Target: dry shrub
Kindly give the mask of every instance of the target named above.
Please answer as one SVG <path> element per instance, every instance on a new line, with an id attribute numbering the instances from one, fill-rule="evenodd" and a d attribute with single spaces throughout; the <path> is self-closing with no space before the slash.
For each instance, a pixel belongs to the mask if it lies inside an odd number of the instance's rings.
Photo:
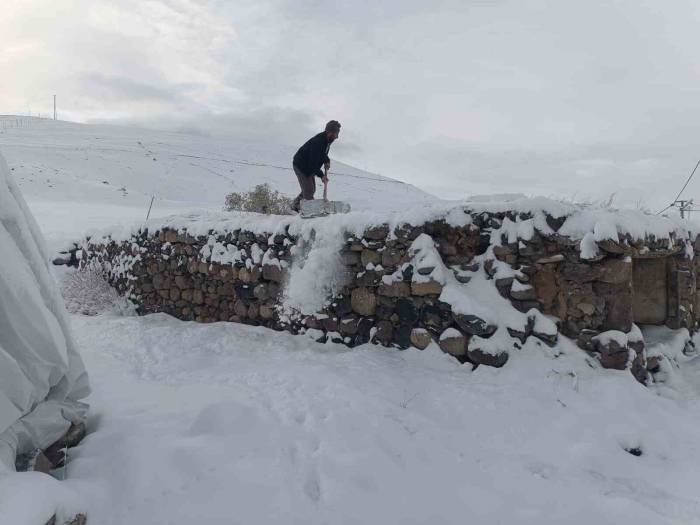
<path id="1" fill-rule="evenodd" d="M 225 199 L 225 209 L 228 211 L 240 211 L 253 212 L 265 214 L 286 215 L 290 214 L 292 200 L 286 196 L 277 191 L 272 189 L 268 184 L 261 184 L 256 186 L 253 190 L 243 194 L 235 193 L 228 194 Z"/>

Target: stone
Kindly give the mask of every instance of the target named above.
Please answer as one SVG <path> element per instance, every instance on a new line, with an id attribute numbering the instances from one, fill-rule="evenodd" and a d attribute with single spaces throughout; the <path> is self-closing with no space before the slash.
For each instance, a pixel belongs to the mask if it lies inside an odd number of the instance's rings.
<path id="1" fill-rule="evenodd" d="M 170 289 L 170 299 L 174 301 L 176 301 L 180 299 L 180 295 L 181 293 L 179 288 L 174 287 Z"/>
<path id="2" fill-rule="evenodd" d="M 545 218 L 546 222 L 555 232 L 559 230 L 566 220 L 567 217 L 565 215 L 561 217 L 554 217 L 548 214 L 546 214 Z"/>
<path id="3" fill-rule="evenodd" d="M 594 314 L 595 312 L 595 306 L 589 303 L 582 302 L 577 305 L 576 308 L 585 314 L 590 316 Z"/>
<path id="4" fill-rule="evenodd" d="M 386 346 L 391 343 L 393 336 L 393 326 L 391 322 L 387 320 L 380 320 L 377 324 L 374 339 L 379 342 Z"/>
<path id="5" fill-rule="evenodd" d="M 395 249 L 387 249 L 382 252 L 381 257 L 381 263 L 384 268 L 390 268 L 395 267 L 403 263 L 406 258 L 405 253 Z"/>
<path id="6" fill-rule="evenodd" d="M 250 319 L 254 319 L 258 318 L 259 312 L 259 305 L 256 303 L 251 303 L 248 308 L 247 315 Z"/>
<path id="7" fill-rule="evenodd" d="M 520 301 L 532 301 L 536 300 L 537 296 L 535 290 L 532 286 L 522 286 L 515 289 L 510 289 L 510 298 Z"/>
<path id="8" fill-rule="evenodd" d="M 361 252 L 361 264 L 365 267 L 370 264 L 375 265 L 381 264 L 382 255 L 378 252 L 373 250 L 366 249 Z"/>
<path id="9" fill-rule="evenodd" d="M 413 346 L 417 348 L 422 350 L 426 348 L 432 340 L 430 333 L 424 328 L 415 328 L 411 330 L 410 341 Z"/>
<path id="10" fill-rule="evenodd" d="M 222 280 L 227 281 L 231 281 L 237 279 L 238 275 L 238 268 L 232 267 L 222 267 L 219 271 L 219 276 Z"/>
<path id="11" fill-rule="evenodd" d="M 389 229 L 387 225 L 378 226 L 366 229 L 363 234 L 364 239 L 371 240 L 376 240 L 378 241 L 386 239 L 388 235 Z"/>
<path id="12" fill-rule="evenodd" d="M 65 525 L 86 525 L 87 523 L 87 518 L 85 514 L 77 514 L 73 519 L 68 521 Z"/>
<path id="13" fill-rule="evenodd" d="M 470 263 L 460 264 L 459 268 L 463 271 L 468 272 L 476 272 L 479 270 L 480 266 L 478 262 L 472 262 L 474 263 Z"/>
<path id="14" fill-rule="evenodd" d="M 411 289 L 409 284 L 405 282 L 401 281 L 397 281 L 390 284 L 383 283 L 385 282 L 380 283 L 378 290 L 378 294 L 389 297 L 408 297 L 411 293 Z"/>
<path id="15" fill-rule="evenodd" d="M 636 354 L 631 366 L 631 372 L 637 381 L 644 385 L 648 383 L 650 379 L 650 374 L 646 367 L 646 360 L 644 356 L 643 352 Z"/>
<path id="16" fill-rule="evenodd" d="M 372 270 L 367 270 L 358 275 L 355 279 L 355 285 L 362 287 L 373 287 L 379 284 L 382 277 L 382 274 Z"/>
<path id="17" fill-rule="evenodd" d="M 605 305 L 605 316 L 601 328 L 604 330 L 618 330 L 627 333 L 631 330 L 633 322 L 633 308 L 632 310 L 633 296 L 631 282 L 619 285 L 600 282 L 593 283 L 593 293 L 602 299 Z"/>
<path id="18" fill-rule="evenodd" d="M 284 281 L 285 273 L 280 266 L 273 264 L 264 264 L 262 270 L 262 277 L 266 280 L 281 283 Z"/>
<path id="19" fill-rule="evenodd" d="M 250 300 L 254 298 L 254 287 L 247 284 L 244 284 L 240 282 L 236 282 L 234 285 L 234 289 L 236 297 L 243 299 Z"/>
<path id="20" fill-rule="evenodd" d="M 660 361 L 660 357 L 657 356 L 647 357 L 646 367 L 649 372 L 653 374 L 657 373 L 661 370 Z"/>
<path id="21" fill-rule="evenodd" d="M 457 254 L 457 249 L 455 245 L 451 243 L 447 242 L 440 242 L 437 248 L 439 253 L 444 256 L 452 256 Z"/>
<path id="22" fill-rule="evenodd" d="M 494 256 L 499 260 L 504 261 L 510 256 L 515 255 L 516 252 L 507 245 L 503 246 L 504 245 L 495 245 L 493 249 Z"/>
<path id="23" fill-rule="evenodd" d="M 408 324 L 400 324 L 394 328 L 394 333 L 393 337 L 394 345 L 399 347 L 401 349 L 406 349 L 411 346 L 410 337 L 412 326 Z"/>
<path id="24" fill-rule="evenodd" d="M 205 275 L 209 273 L 209 264 L 205 262 L 199 262 L 198 267 L 198 272 Z"/>
<path id="25" fill-rule="evenodd" d="M 248 314 L 248 307 L 244 301 L 240 300 L 239 300 L 234 303 L 234 310 L 235 314 L 241 317 L 246 317 Z"/>
<path id="26" fill-rule="evenodd" d="M 452 324 L 452 316 L 450 311 L 434 304 L 425 304 L 421 310 L 421 322 L 427 327 L 433 328 L 436 332 L 441 332 Z"/>
<path id="27" fill-rule="evenodd" d="M 610 369 L 625 370 L 628 366 L 630 350 L 625 346 L 621 346 L 613 339 L 604 344 L 598 342 L 594 342 L 595 351 L 598 355 L 601 365 L 605 368 Z"/>
<path id="28" fill-rule="evenodd" d="M 553 264 L 563 262 L 565 259 L 564 255 L 560 254 L 556 254 L 551 256 L 540 258 L 536 260 L 536 264 L 540 264 L 542 265 L 549 264 Z"/>
<path id="29" fill-rule="evenodd" d="M 419 308 L 415 304 L 413 300 L 409 298 L 401 298 L 396 301 L 395 311 L 398 316 L 400 323 L 415 324 L 419 318 Z"/>
<path id="30" fill-rule="evenodd" d="M 417 269 L 417 273 L 421 275 L 429 275 L 434 271 L 436 267 L 434 266 L 423 266 Z"/>
<path id="31" fill-rule="evenodd" d="M 468 275 L 466 275 L 462 273 L 456 272 L 455 277 L 458 282 L 462 284 L 467 284 L 471 281 L 472 277 Z"/>
<path id="32" fill-rule="evenodd" d="M 496 279 L 495 283 L 498 288 L 500 288 L 510 290 L 511 287 L 514 279 L 513 277 L 508 277 L 504 278 L 500 278 Z"/>
<path id="33" fill-rule="evenodd" d="M 447 353 L 456 357 L 462 357 L 466 355 L 467 351 L 468 338 L 455 330 L 449 333 L 455 335 L 447 335 L 443 334 L 440 338 L 439 343 L 438 343 L 443 352 Z"/>
<path id="34" fill-rule="evenodd" d="M 616 255 L 621 255 L 629 253 L 632 251 L 630 247 L 627 247 L 618 242 L 611 239 L 604 239 L 606 240 L 597 241 L 597 244 L 600 249 L 606 252 Z"/>
<path id="35" fill-rule="evenodd" d="M 335 298 L 331 305 L 337 315 L 341 317 L 346 315 L 352 312 L 352 307 L 350 298 L 346 296 L 340 296 L 342 297 Z"/>
<path id="36" fill-rule="evenodd" d="M 374 315 L 377 305 L 377 299 L 376 295 L 366 288 L 355 288 L 351 294 L 351 302 L 352 310 L 362 316 L 369 316 Z"/>
<path id="37" fill-rule="evenodd" d="M 361 260 L 360 254 L 356 251 L 349 251 L 345 250 L 341 252 L 341 259 L 344 265 L 349 266 L 360 264 Z"/>
<path id="38" fill-rule="evenodd" d="M 329 316 L 321 319 L 321 326 L 325 331 L 330 332 L 337 332 L 339 328 L 338 318 Z"/>
<path id="39" fill-rule="evenodd" d="M 426 282 L 411 282 L 411 290 L 412 294 L 417 296 L 432 295 L 439 295 L 442 293 L 443 285 L 438 282 L 431 279 Z"/>
<path id="40" fill-rule="evenodd" d="M 153 285 L 156 290 L 160 290 L 164 289 L 169 288 L 169 284 L 167 287 L 166 284 L 166 280 L 164 275 L 159 273 L 153 276 Z"/>
<path id="41" fill-rule="evenodd" d="M 251 284 L 258 282 L 262 274 L 261 270 L 259 266 L 254 266 L 250 268 L 240 268 L 238 278 L 242 282 Z"/>
<path id="42" fill-rule="evenodd" d="M 175 277 L 174 282 L 175 280 L 175 285 L 182 290 L 182 289 L 186 289 L 191 287 L 191 280 L 184 276 L 179 275 Z"/>
<path id="43" fill-rule="evenodd" d="M 472 363 L 500 368 L 505 365 L 509 357 L 508 351 L 502 351 L 494 353 L 490 352 L 486 352 L 477 347 L 475 348 L 469 348 L 467 351 L 467 356 Z"/>
<path id="44" fill-rule="evenodd" d="M 497 331 L 497 326 L 490 324 L 478 316 L 469 314 L 453 314 L 454 321 L 462 331 L 468 334 L 485 338 L 491 337 Z"/>
<path id="45" fill-rule="evenodd" d="M 218 286 L 216 290 L 216 295 L 220 297 L 230 297 L 235 295 L 235 289 L 233 283 L 227 282 Z"/>
<path id="46" fill-rule="evenodd" d="M 352 336 L 357 334 L 359 322 L 358 318 L 354 316 L 346 317 L 341 319 L 339 323 L 339 332 L 344 335 L 348 336 Z"/>
<path id="47" fill-rule="evenodd" d="M 164 231 L 164 241 L 169 243 L 173 243 L 177 242 L 177 238 L 178 236 L 177 231 L 168 229 Z"/>
<path id="48" fill-rule="evenodd" d="M 264 283 L 255 286 L 253 290 L 253 294 L 255 298 L 262 300 L 266 299 L 270 296 L 269 291 L 269 286 Z"/>
<path id="49" fill-rule="evenodd" d="M 261 318 L 266 319 L 272 319 L 274 316 L 274 311 L 275 311 L 273 306 L 266 304 L 261 304 L 260 307 L 259 313 Z"/>
<path id="50" fill-rule="evenodd" d="M 394 311 L 393 305 L 383 304 L 380 300 L 376 311 L 376 316 L 381 319 L 391 319 L 395 316 L 398 318 Z M 379 296 L 380 299 L 384 298 L 381 296 Z"/>

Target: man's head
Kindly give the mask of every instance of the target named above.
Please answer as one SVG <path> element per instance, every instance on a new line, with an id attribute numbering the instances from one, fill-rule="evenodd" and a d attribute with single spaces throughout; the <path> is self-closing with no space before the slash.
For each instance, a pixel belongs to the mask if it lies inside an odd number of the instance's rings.
<path id="1" fill-rule="evenodd" d="M 325 128 L 325 132 L 329 140 L 332 141 L 338 138 L 341 126 L 339 122 L 335 120 L 332 120 L 327 123 Z"/>

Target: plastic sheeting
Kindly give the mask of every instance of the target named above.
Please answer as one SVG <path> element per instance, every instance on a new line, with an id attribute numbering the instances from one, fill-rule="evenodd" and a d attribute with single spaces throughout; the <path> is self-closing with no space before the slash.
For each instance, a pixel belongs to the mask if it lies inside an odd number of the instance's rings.
<path id="1" fill-rule="evenodd" d="M 0 154 L 0 469 L 14 470 L 15 454 L 38 448 L 45 448 L 60 438 L 72 423 L 84 419 L 88 406 L 79 401 L 90 393 L 88 377 L 69 329 L 64 303 L 50 273 L 48 259 L 42 236 L 16 184 L 11 176 L 4 158 Z"/>

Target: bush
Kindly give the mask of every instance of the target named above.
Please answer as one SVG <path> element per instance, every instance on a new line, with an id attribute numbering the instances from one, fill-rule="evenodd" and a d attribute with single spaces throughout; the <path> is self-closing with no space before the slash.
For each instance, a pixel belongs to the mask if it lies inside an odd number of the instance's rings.
<path id="1" fill-rule="evenodd" d="M 67 310 L 72 313 L 92 316 L 107 312 L 120 313 L 124 315 L 132 314 L 133 307 L 126 299 L 120 296 L 104 277 L 101 268 L 94 263 L 87 266 L 79 269 L 67 275 L 63 281 L 61 290 Z"/>
<path id="2" fill-rule="evenodd" d="M 225 209 L 228 211 L 238 211 L 255 212 L 265 214 L 269 214 L 286 215 L 291 213 L 291 208 L 292 200 L 279 192 L 273 189 L 267 184 L 259 184 L 251 191 L 243 194 L 235 193 L 228 194 L 225 199 Z"/>

